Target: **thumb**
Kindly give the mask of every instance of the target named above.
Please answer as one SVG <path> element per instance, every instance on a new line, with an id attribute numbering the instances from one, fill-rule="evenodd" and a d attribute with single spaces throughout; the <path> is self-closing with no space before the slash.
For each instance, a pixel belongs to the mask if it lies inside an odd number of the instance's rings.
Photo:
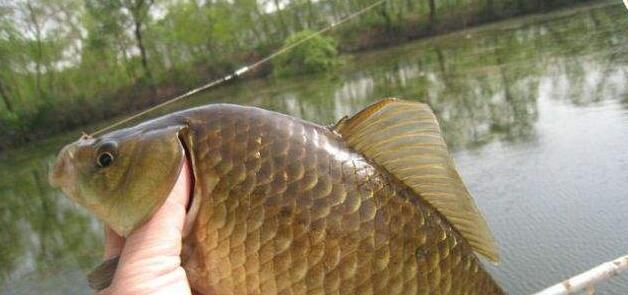
<path id="1" fill-rule="evenodd" d="M 121 253 L 119 264 L 109 291 L 113 294 L 149 294 L 156 293 L 173 294 L 190 293 L 185 272 L 181 266 L 180 254 L 182 243 L 182 232 L 186 213 L 186 209 L 191 189 L 191 181 L 190 168 L 185 160 L 180 174 L 171 192 L 162 206 L 151 218 L 148 222 L 130 234 L 124 243 L 124 247 Z"/>
<path id="2" fill-rule="evenodd" d="M 141 259 L 157 255 L 166 256 L 170 255 L 179 256 L 181 248 L 182 231 L 186 213 L 186 208 L 188 201 L 191 188 L 191 181 L 190 170 L 185 160 L 180 174 L 171 192 L 162 206 L 147 223 L 135 230 L 127 239 L 120 258 L 125 261 L 125 257 L 136 259 Z"/>

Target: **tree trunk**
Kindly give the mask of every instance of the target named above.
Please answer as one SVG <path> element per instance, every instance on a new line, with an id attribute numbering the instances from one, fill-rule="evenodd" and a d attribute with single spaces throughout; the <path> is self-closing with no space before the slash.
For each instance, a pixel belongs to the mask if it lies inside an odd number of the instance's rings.
<path id="1" fill-rule="evenodd" d="M 299 9 L 293 8 L 293 19 L 294 25 L 293 27 L 296 32 L 298 32 L 302 30 L 304 26 L 301 21 L 302 18 L 300 14 L 299 13 Z"/>
<path id="2" fill-rule="evenodd" d="M 335 22 L 340 18 L 339 8 L 340 10 L 341 8 L 337 1 L 334 1 L 329 2 L 329 3 L 333 17 L 332 19 L 334 23 Z"/>
<path id="3" fill-rule="evenodd" d="M 26 6 L 29 12 L 29 17 L 35 31 L 34 33 L 35 37 L 37 56 L 35 62 L 35 80 L 36 90 L 39 98 L 43 97 L 43 90 L 41 85 L 42 71 L 43 47 L 40 24 L 38 22 L 35 10 L 29 0 L 26 4 Z"/>
<path id="4" fill-rule="evenodd" d="M 492 19 L 493 18 L 495 14 L 494 13 L 493 0 L 487 0 L 485 10 L 486 8 L 486 16 L 490 19 Z"/>
<path id="5" fill-rule="evenodd" d="M 142 25 L 140 21 L 136 20 L 134 21 L 135 27 L 135 28 L 134 32 L 139 51 L 140 51 L 141 59 L 141 63 L 146 76 L 149 80 L 150 83 L 152 84 L 153 81 L 151 72 L 148 65 L 146 50 L 144 46 L 141 28 Z"/>
<path id="6" fill-rule="evenodd" d="M 123 67 L 131 80 L 134 81 L 137 79 L 134 69 L 133 69 L 128 57 L 128 51 L 126 47 L 122 42 L 118 41 L 117 43 L 120 51 L 122 52 L 123 63 Z M 118 36 L 118 40 L 122 39 Z"/>
<path id="7" fill-rule="evenodd" d="M 279 24 L 284 34 L 283 38 L 284 37 L 285 38 L 289 35 L 289 31 L 285 21 L 284 22 L 282 10 L 280 9 L 279 0 L 273 0 L 273 4 L 274 3 L 276 9 L 275 12 L 277 15 L 279 22 Z"/>
<path id="8" fill-rule="evenodd" d="M 537 0 L 537 10 L 541 12 L 545 11 L 546 5 L 544 0 Z"/>
<path id="9" fill-rule="evenodd" d="M 0 80 L 0 96 L 2 99 L 6 107 L 9 112 L 14 113 L 15 111 L 9 96 L 8 90 L 4 84 L 2 80 Z"/>
<path id="10" fill-rule="evenodd" d="M 413 12 L 415 3 L 413 0 L 406 0 L 406 7 L 408 12 Z"/>
<path id="11" fill-rule="evenodd" d="M 392 26 L 392 20 L 388 10 L 388 7 L 385 5 L 381 5 L 380 8 L 380 14 L 384 20 L 385 24 L 386 30 L 391 30 Z"/>
<path id="12" fill-rule="evenodd" d="M 146 19 L 149 12 L 148 11 L 153 0 L 149 0 L 148 5 L 145 0 L 130 0 L 127 4 L 127 8 L 130 10 L 133 21 L 134 27 L 134 34 L 138 48 L 140 52 L 141 63 L 145 75 L 149 82 L 152 89 L 153 81 L 153 76 L 148 64 L 147 55 L 143 37 L 142 26 Z"/>
<path id="13" fill-rule="evenodd" d="M 264 34 L 264 38 L 266 41 L 271 40 L 273 39 L 273 35 L 270 29 L 269 28 L 268 22 L 266 16 L 260 9 L 258 3 L 256 6 L 255 15 L 257 19 L 261 23 L 261 27 Z"/>
<path id="14" fill-rule="evenodd" d="M 307 26 L 308 28 L 312 28 L 314 27 L 314 23 L 315 21 L 313 9 L 312 0 L 307 0 L 308 17 L 307 22 Z"/>
<path id="15" fill-rule="evenodd" d="M 429 10 L 429 19 L 430 27 L 433 29 L 435 26 L 436 11 L 435 10 L 435 0 L 428 0 Z"/>

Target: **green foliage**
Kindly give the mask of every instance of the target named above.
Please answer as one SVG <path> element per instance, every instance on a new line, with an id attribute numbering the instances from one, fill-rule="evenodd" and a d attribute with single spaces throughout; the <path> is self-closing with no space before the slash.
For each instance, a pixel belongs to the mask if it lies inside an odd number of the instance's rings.
<path id="1" fill-rule="evenodd" d="M 281 39 L 290 44 L 372 3 L 372 1 L 254 0 L 50 0 L 0 1 L 0 149 L 70 128 L 146 107 L 155 103 L 157 99 L 174 95 L 205 81 L 217 78 L 243 65 L 256 61 L 280 47 Z M 337 64 L 337 51 L 350 51 L 403 42 L 408 39 L 463 28 L 467 26 L 529 12 L 540 11 L 584 1 L 580 0 L 480 0 L 476 1 L 391 0 L 347 23 L 330 34 L 335 38 L 319 36 L 274 61 L 274 73 L 279 76 L 328 71 Z M 270 74 L 270 68 L 261 68 L 256 75 Z"/>
<path id="2" fill-rule="evenodd" d="M 279 56 L 273 62 L 273 71 L 276 76 L 286 76 L 298 74 L 316 73 L 328 71 L 339 64 L 338 53 L 336 48 L 337 44 L 333 37 L 318 35 L 310 38 L 314 32 L 310 30 L 305 30 L 292 35 L 285 40 L 283 47 L 290 46 L 307 38 L 310 39 Z"/>

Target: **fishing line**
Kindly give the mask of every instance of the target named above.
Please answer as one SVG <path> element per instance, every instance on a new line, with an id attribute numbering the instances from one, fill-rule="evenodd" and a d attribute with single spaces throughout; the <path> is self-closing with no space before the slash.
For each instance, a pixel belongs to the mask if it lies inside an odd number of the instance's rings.
<path id="1" fill-rule="evenodd" d="M 238 77 L 284 53 L 306 42 L 315 37 L 323 34 L 344 23 L 365 13 L 373 8 L 382 4 L 389 0 L 379 0 L 357 11 L 322 29 L 296 42 L 283 47 L 273 53 L 258 61 L 238 69 L 232 73 L 220 78 L 188 91 L 180 95 L 149 108 L 127 118 L 121 120 L 94 132 L 87 136 L 94 136 L 106 131 L 114 128 L 153 111 L 166 106 L 203 91 L 211 88 L 235 78 Z"/>

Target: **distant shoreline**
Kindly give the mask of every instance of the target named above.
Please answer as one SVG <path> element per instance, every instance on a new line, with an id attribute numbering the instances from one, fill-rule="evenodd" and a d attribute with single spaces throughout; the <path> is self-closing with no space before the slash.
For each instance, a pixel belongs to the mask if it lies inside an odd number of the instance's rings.
<path id="1" fill-rule="evenodd" d="M 0 127 L 0 151 L 8 150 L 90 124 L 106 121 L 118 117 L 132 114 L 189 90 L 188 85 L 181 85 L 169 78 L 175 78 L 177 74 L 173 70 L 164 80 L 152 86 L 140 81 L 129 87 L 118 89 L 95 100 L 77 100 L 60 105 L 49 105 L 30 117 L 19 118 L 26 121 L 16 124 L 17 128 Z M 377 27 L 371 27 L 356 31 L 354 26 L 331 33 L 339 42 L 339 50 L 343 55 L 403 45 L 408 42 L 480 28 L 489 28 L 498 24 L 507 26 L 509 21 L 516 21 L 523 18 L 524 22 L 535 22 L 562 17 L 566 17 L 583 9 L 588 9 L 621 3 L 606 1 L 595 3 L 589 1 L 566 8 L 567 4 L 560 6 L 552 7 L 550 11 L 529 11 L 505 17 L 478 17 L 466 22 L 447 21 L 446 17 L 435 26 L 420 26 L 415 23 L 409 22 L 393 30 Z M 221 76 L 234 70 L 233 66 L 226 63 L 221 65 L 197 65 L 200 77 L 195 78 L 207 81 Z M 231 83 L 241 83 L 249 80 L 268 77 L 272 71 L 271 66 L 265 66 Z M 239 56 L 245 56 L 246 62 L 253 62 L 264 54 L 258 52 L 250 52 Z M 121 100 L 121 97 L 134 98 Z"/>

